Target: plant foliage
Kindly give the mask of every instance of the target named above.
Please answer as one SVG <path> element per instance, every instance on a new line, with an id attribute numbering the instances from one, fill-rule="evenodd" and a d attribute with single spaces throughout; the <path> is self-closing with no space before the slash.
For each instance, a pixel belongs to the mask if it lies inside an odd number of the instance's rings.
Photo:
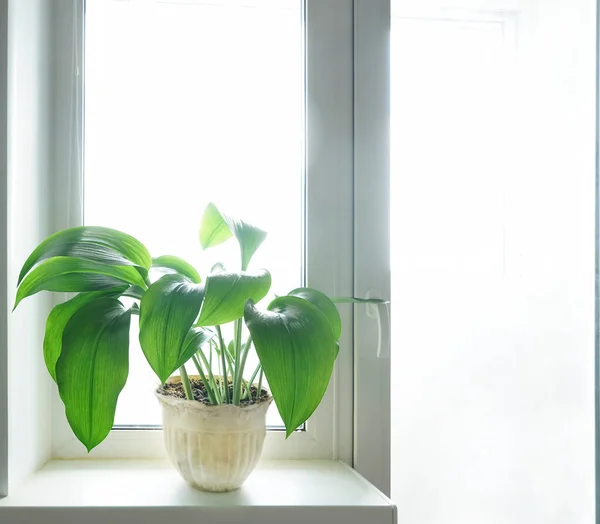
<path id="1" fill-rule="evenodd" d="M 180 258 L 168 255 L 152 258 L 144 245 L 132 236 L 113 229 L 87 226 L 69 229 L 54 234 L 40 244 L 27 259 L 19 276 L 15 307 L 25 298 L 41 291 L 78 292 L 76 296 L 55 307 L 48 316 L 44 341 L 44 357 L 48 371 L 57 384 L 69 424 L 78 439 L 90 450 L 102 442 L 112 427 L 118 396 L 127 381 L 131 314 L 139 314 L 139 340 L 144 356 L 162 384 L 179 368 L 184 382 L 188 380 L 184 365 L 194 365 L 213 404 L 253 402 L 251 386 L 258 375 L 260 383 L 264 374 L 289 435 L 310 417 L 321 401 L 329 383 L 337 354 L 342 327 L 337 308 L 329 297 L 314 289 L 300 288 L 273 300 L 264 309 L 256 305 L 270 292 L 271 276 L 266 269 L 248 270 L 252 257 L 266 237 L 264 231 L 242 220 L 223 214 L 211 202 L 204 211 L 199 233 L 201 248 L 209 249 L 235 237 L 240 249 L 240 270 L 229 270 L 218 263 L 203 280 L 193 266 Z M 246 360 L 253 347 L 260 362 L 248 381 L 244 377 Z M 223 334 L 224 326 L 231 323 L 232 340 L 226 343 Z M 188 399 L 192 399 L 189 384 L 184 384 Z"/>

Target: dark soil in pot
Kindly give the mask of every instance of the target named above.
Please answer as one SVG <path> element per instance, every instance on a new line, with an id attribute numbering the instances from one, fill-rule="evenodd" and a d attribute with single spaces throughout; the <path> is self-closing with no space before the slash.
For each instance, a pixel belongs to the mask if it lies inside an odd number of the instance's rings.
<path id="1" fill-rule="evenodd" d="M 182 399 L 186 399 L 185 391 L 181 382 L 178 380 L 172 382 L 168 382 L 157 389 L 157 393 L 164 395 Z M 190 382 L 193 394 L 195 400 L 202 402 L 207 405 L 211 405 L 206 389 L 202 380 L 190 377 Z M 251 399 L 246 398 L 239 401 L 241 406 L 253 404 L 267 400 L 271 397 L 265 388 L 261 388 L 260 398 L 257 399 L 257 388 L 254 384 L 250 387 Z M 233 383 L 229 379 L 228 384 L 231 399 L 233 395 Z M 217 384 L 219 384 L 219 378 L 215 377 Z"/>

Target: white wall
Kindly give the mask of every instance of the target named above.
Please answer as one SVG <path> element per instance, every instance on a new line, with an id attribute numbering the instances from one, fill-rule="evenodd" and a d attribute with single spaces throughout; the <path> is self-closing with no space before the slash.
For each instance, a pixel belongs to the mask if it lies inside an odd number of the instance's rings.
<path id="1" fill-rule="evenodd" d="M 392 438 L 393 448 L 392 497 L 398 505 L 398 521 L 404 524 L 503 523 L 584 524 L 594 522 L 594 144 L 595 0 L 541 0 L 518 2 L 516 70 L 503 99 L 512 102 L 501 109 L 506 130 L 490 129 L 497 123 L 482 118 L 477 133 L 490 139 L 479 177 L 459 189 L 452 182 L 460 178 L 461 159 L 445 164 L 440 173 L 418 173 L 428 177 L 425 187 L 413 185 L 410 168 L 396 172 L 392 208 L 398 210 L 393 226 L 392 245 L 397 247 L 393 265 Z M 462 261 L 451 256 L 457 241 L 472 241 L 481 223 L 495 226 L 471 246 L 480 257 L 470 268 L 469 255 Z M 431 121 L 429 156 L 442 154 L 435 144 L 435 114 Z M 456 215 L 466 208 L 475 212 L 461 225 Z M 433 219 L 435 226 L 422 235 L 422 222 Z M 446 245 L 436 236 L 443 229 Z M 460 133 L 460 122 L 454 123 L 454 133 Z"/>
<path id="2" fill-rule="evenodd" d="M 48 182 L 51 163 L 49 115 L 51 110 L 50 101 L 49 26 L 52 3 L 47 0 L 10 0 L 9 5 L 8 28 L 8 282 L 8 311 L 12 309 L 19 270 L 27 256 L 37 244 L 51 232 L 49 205 L 50 186 Z M 50 383 L 42 358 L 42 345 L 45 322 L 50 302 L 48 296 L 39 296 L 24 301 L 8 320 L 8 384 L 9 398 L 8 415 L 9 437 L 8 448 L 10 489 L 49 458 L 50 440 L 48 433 L 50 406 Z"/>

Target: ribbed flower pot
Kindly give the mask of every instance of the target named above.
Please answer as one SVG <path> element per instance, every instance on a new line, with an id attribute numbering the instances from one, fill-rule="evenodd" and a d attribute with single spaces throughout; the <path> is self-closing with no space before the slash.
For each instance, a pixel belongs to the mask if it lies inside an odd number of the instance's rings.
<path id="1" fill-rule="evenodd" d="M 257 464 L 261 453 L 266 432 L 266 412 L 273 398 L 245 406 L 224 405 L 216 406 L 156 393 L 162 408 L 164 441 L 169 458 L 181 475 L 191 486 L 204 491 L 219 492 L 231 491 L 239 488 Z M 168 380 L 179 380 L 178 376 Z"/>

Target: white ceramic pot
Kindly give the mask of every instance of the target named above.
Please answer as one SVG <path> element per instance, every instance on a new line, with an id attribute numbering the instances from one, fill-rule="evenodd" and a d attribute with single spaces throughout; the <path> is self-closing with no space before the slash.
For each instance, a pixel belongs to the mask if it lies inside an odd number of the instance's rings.
<path id="1" fill-rule="evenodd" d="M 266 413 L 272 399 L 243 407 L 231 405 L 210 406 L 199 402 L 156 393 L 162 407 L 164 441 L 169 458 L 181 475 L 192 486 L 203 491 L 220 492 L 235 490 L 240 487 L 256 465 L 261 453 L 266 432 Z"/>

